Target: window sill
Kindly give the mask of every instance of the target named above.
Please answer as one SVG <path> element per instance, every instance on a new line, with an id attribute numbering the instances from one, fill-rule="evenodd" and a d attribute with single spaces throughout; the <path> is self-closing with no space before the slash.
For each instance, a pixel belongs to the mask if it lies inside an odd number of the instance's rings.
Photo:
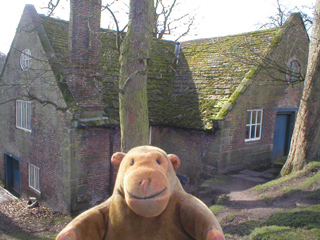
<path id="1" fill-rule="evenodd" d="M 30 186 L 28 187 L 31 189 L 40 196 L 41 195 L 41 191 L 38 190 Z"/>
<path id="2" fill-rule="evenodd" d="M 253 138 L 251 139 L 245 139 L 245 142 L 249 142 L 258 141 L 262 139 L 260 138 Z"/>
<path id="3" fill-rule="evenodd" d="M 31 133 L 33 131 L 25 128 L 24 128 L 16 126 L 17 129 L 22 130 L 26 132 L 30 132 Z"/>

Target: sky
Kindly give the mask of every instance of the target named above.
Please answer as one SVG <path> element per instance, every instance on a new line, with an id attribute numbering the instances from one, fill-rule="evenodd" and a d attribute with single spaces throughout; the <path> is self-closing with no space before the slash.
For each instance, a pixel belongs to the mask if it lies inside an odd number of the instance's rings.
<path id="1" fill-rule="evenodd" d="M 180 5 L 177 6 L 176 14 L 177 18 L 184 14 L 189 13 L 195 16 L 195 21 L 193 25 L 192 34 L 179 40 L 187 40 L 223 36 L 253 31 L 257 30 L 261 24 L 267 22 L 269 17 L 275 15 L 277 11 L 276 6 L 276 0 L 210 0 L 182 0 Z M 43 14 L 47 13 L 46 5 L 49 0 L 14 0 L 12 1 L 0 0 L 0 52 L 6 53 L 8 52 L 25 5 L 28 4 L 33 4 L 39 13 Z M 302 6 L 314 6 L 317 0 L 281 0 L 281 3 L 289 9 L 293 9 L 296 6 L 311 15 L 313 11 Z M 54 17 L 68 20 L 69 6 L 69 0 L 60 0 L 60 6 L 55 13 Z M 126 0 L 118 0 L 115 4 L 111 6 L 116 15 L 120 16 L 119 19 L 127 17 L 127 10 L 125 10 Z M 109 27 L 107 13 L 104 13 L 102 20 L 102 27 Z M 170 0 L 162 0 L 164 3 Z M 184 31 L 181 25 L 181 31 Z M 177 37 L 174 36 L 172 40 Z"/>

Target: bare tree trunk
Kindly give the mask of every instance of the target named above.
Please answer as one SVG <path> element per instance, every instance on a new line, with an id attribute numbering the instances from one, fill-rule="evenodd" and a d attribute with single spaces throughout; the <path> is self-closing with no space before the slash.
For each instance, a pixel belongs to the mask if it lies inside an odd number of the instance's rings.
<path id="1" fill-rule="evenodd" d="M 149 121 L 148 114 L 147 91 L 147 67 L 152 41 L 152 32 L 154 17 L 154 0 L 130 0 L 130 10 L 128 31 L 121 47 L 120 60 L 120 76 L 119 83 L 120 93 L 119 95 L 120 107 L 121 145 L 122 151 L 126 152 L 133 147 L 140 145 L 148 144 L 149 138 Z"/>
<path id="2" fill-rule="evenodd" d="M 313 28 L 313 32 L 310 43 L 308 65 L 303 94 L 298 113 L 291 144 L 291 147 L 287 161 L 282 170 L 281 174 L 283 175 L 303 169 L 306 164 L 312 159 L 319 156 L 320 148 L 320 109 L 319 105 L 320 101 L 320 46 L 320 0 L 317 0 Z"/>

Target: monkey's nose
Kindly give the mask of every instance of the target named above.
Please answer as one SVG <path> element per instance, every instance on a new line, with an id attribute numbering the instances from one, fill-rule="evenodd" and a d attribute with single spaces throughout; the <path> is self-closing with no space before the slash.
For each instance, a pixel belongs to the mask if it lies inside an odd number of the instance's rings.
<path id="1" fill-rule="evenodd" d="M 148 183 L 151 183 L 152 182 L 151 178 L 147 178 L 149 179 L 143 179 L 139 181 L 139 183 L 140 185 L 144 185 Z"/>

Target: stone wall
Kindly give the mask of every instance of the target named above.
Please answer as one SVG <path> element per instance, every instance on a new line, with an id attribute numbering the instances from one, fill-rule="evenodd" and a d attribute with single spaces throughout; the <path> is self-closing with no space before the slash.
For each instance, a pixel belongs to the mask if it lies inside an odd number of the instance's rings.
<path id="1" fill-rule="evenodd" d="M 79 211 L 98 204 L 104 201 L 112 194 L 116 171 L 110 162 L 111 156 L 114 152 L 120 151 L 120 133 L 119 128 L 87 127 L 77 128 L 73 130 L 73 148 L 74 154 L 72 158 L 71 189 L 71 199 L 72 205 L 71 212 Z"/>
<path id="2" fill-rule="evenodd" d="M 165 150 L 168 154 L 172 153 L 177 155 L 181 161 L 181 167 L 176 171 L 180 174 L 188 178 L 188 183 L 183 183 L 185 190 L 197 195 L 198 187 L 202 182 L 202 180 L 213 176 L 217 171 L 217 165 L 214 159 L 214 152 L 212 152 L 211 148 L 215 138 L 214 134 L 210 132 L 191 130 L 169 127 L 156 126 L 152 127 L 151 142 L 152 144 Z"/>
<path id="3" fill-rule="evenodd" d="M 65 211 L 70 207 L 69 194 L 69 184 L 65 181 L 67 174 L 70 172 L 68 160 L 70 155 L 69 148 L 69 139 L 70 113 L 56 110 L 56 106 L 62 108 L 66 107 L 56 80 L 52 72 L 38 36 L 32 21 L 32 13 L 26 10 L 19 26 L 11 49 L 9 53 L 5 70 L 3 74 L 2 79 L 4 86 L 2 86 L 1 102 L 6 102 L 6 104 L 0 104 L 0 109 L 4 113 L 0 120 L 1 135 L 0 142 L 0 149 L 19 158 L 20 182 L 20 195 L 24 198 L 31 196 L 37 197 L 44 204 L 56 210 Z M 16 127 L 16 99 L 31 101 L 31 131 L 25 131 Z M 40 193 L 29 187 L 29 164 L 32 164 L 40 169 Z M 20 66 L 20 58 L 21 54 L 24 49 L 29 49 L 32 55 L 31 62 L 31 66 L 29 70 L 23 70 Z M 0 163 L 1 167 L 0 176 L 2 182 L 6 182 L 4 157 L 0 157 Z M 41 101 L 52 102 L 56 104 L 55 106 L 51 104 L 40 104 Z"/>
<path id="4" fill-rule="evenodd" d="M 273 50 L 269 56 L 270 64 L 262 67 L 258 69 L 257 74 L 251 81 L 249 86 L 239 98 L 231 111 L 224 120 L 220 122 L 220 130 L 217 135 L 217 143 L 221 152 L 218 157 L 219 167 L 220 172 L 232 171 L 247 168 L 255 169 L 263 166 L 267 166 L 271 164 L 271 155 L 273 147 L 273 139 L 275 128 L 275 124 L 277 111 L 289 109 L 298 109 L 303 89 L 303 82 L 289 83 L 286 71 L 290 59 L 297 59 L 301 65 L 301 74 L 304 75 L 306 71 L 308 47 L 308 37 L 301 22 L 296 22 L 293 26 L 287 29 L 281 38 L 281 40 Z M 263 109 L 262 135 L 261 139 L 256 141 L 245 142 L 247 109 Z"/>

